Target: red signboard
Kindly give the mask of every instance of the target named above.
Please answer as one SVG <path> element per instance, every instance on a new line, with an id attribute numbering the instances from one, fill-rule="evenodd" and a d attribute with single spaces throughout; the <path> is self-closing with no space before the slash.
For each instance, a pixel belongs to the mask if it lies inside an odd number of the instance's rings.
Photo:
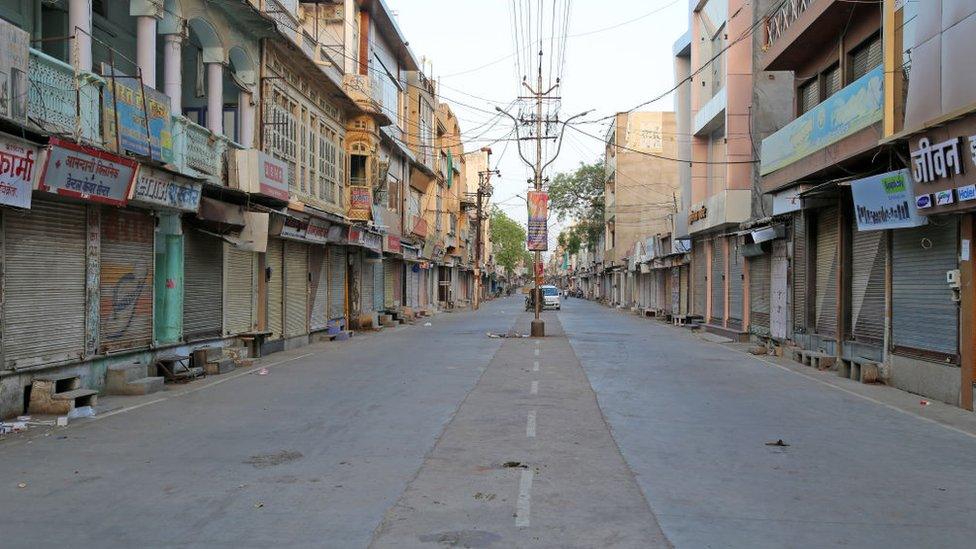
<path id="1" fill-rule="evenodd" d="M 289 201 L 289 191 L 287 177 L 288 167 L 286 163 L 276 159 L 265 153 L 259 151 L 259 185 L 260 193 L 266 196 L 285 201 Z"/>
<path id="2" fill-rule="evenodd" d="M 127 205 L 130 190 L 135 178 L 138 165 L 136 161 L 90 147 L 80 145 L 57 138 L 51 138 L 46 161 L 40 177 L 39 189 L 71 197 L 118 206 Z"/>

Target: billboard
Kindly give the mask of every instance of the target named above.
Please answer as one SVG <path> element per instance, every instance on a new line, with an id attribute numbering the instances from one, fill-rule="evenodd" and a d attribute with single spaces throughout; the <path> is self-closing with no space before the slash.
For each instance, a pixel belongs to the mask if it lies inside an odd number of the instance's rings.
<path id="1" fill-rule="evenodd" d="M 528 194 L 528 220 L 527 243 L 528 250 L 533 251 L 548 251 L 548 233 L 547 229 L 548 213 L 548 194 L 544 191 L 530 191 Z"/>

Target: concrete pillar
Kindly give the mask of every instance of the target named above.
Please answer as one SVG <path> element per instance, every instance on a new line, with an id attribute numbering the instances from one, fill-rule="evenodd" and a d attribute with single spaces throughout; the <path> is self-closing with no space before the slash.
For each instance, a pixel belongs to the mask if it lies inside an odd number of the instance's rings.
<path id="1" fill-rule="evenodd" d="M 166 34 L 164 37 L 164 43 L 163 92 L 170 98 L 171 104 L 171 111 L 173 115 L 182 115 L 182 60 L 181 56 L 182 36 L 178 34 Z"/>
<path id="2" fill-rule="evenodd" d="M 78 69 L 91 72 L 92 68 L 92 41 L 91 37 L 92 27 L 92 17 L 91 0 L 69 0 L 68 13 L 69 35 L 75 36 L 72 46 L 74 50 L 74 60 L 77 64 Z"/>
<path id="3" fill-rule="evenodd" d="M 239 94 L 238 106 L 240 123 L 238 141 L 242 145 L 246 148 L 250 148 L 254 147 L 254 132 L 255 110 L 253 103 L 253 94 L 247 90 L 242 90 Z"/>
<path id="4" fill-rule="evenodd" d="M 206 70 L 207 119 L 207 128 L 215 134 L 223 135 L 223 66 L 219 63 L 206 63 Z"/>
<path id="5" fill-rule="evenodd" d="M 139 16 L 136 18 L 137 24 L 137 63 L 141 71 L 143 84 L 147 87 L 156 89 L 156 52 L 157 30 L 157 22 L 155 18 L 151 16 Z"/>

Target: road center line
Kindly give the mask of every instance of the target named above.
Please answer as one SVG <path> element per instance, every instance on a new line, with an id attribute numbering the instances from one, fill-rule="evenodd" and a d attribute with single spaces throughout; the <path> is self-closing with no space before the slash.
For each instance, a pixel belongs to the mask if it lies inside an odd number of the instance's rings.
<path id="1" fill-rule="evenodd" d="M 536 372 L 539 371 L 539 361 L 534 361 L 533 363 L 533 367 L 532 371 Z"/>
<path id="2" fill-rule="evenodd" d="M 530 394 L 534 395 L 538 394 L 538 383 L 539 383 L 536 379 L 531 382 Z"/>
<path id="3" fill-rule="evenodd" d="M 526 434 L 528 438 L 535 438 L 536 434 L 536 410 L 528 411 L 526 430 Z"/>
<path id="4" fill-rule="evenodd" d="M 519 491 L 517 500 L 516 519 L 515 523 L 518 528 L 530 526 L 530 514 L 531 490 L 534 473 L 532 469 L 522 469 L 519 484 Z"/>

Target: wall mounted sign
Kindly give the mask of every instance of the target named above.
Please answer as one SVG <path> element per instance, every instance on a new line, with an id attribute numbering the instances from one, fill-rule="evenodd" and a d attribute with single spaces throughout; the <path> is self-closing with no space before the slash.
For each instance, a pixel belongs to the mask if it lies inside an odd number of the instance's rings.
<path id="1" fill-rule="evenodd" d="M 707 209 L 704 205 L 700 209 L 696 210 L 691 210 L 688 215 L 688 221 L 689 225 L 694 223 L 698 221 L 706 219 L 707 215 Z"/>
<path id="2" fill-rule="evenodd" d="M 900 170 L 856 180 L 850 183 L 854 205 L 854 211 L 859 231 L 881 230 L 916 227 L 927 223 L 927 219 L 918 215 L 915 201 L 911 188 L 911 180 L 908 170 Z"/>
<path id="3" fill-rule="evenodd" d="M 171 102 L 169 97 L 154 89 L 143 86 L 138 79 L 120 72 L 103 63 L 102 68 L 102 75 L 105 80 L 102 114 L 105 142 L 114 148 L 117 141 L 122 150 L 169 164 L 174 160 L 172 132 Z M 119 128 L 119 135 L 116 137 L 116 122 Z"/>
<path id="4" fill-rule="evenodd" d="M 28 72 L 29 68 L 29 55 L 30 37 L 29 33 L 6 21 L 0 19 L 0 117 L 22 123 L 26 122 L 28 108 L 29 86 Z"/>
<path id="5" fill-rule="evenodd" d="M 306 239 L 312 242 L 324 244 L 329 241 L 329 234 L 330 224 L 326 221 L 313 217 L 310 220 L 306 229 Z"/>
<path id="6" fill-rule="evenodd" d="M 544 191 L 530 191 L 528 194 L 528 210 L 527 245 L 529 251 L 548 251 L 548 193 Z"/>
<path id="7" fill-rule="evenodd" d="M 347 215 L 350 220 L 365 221 L 369 221 L 372 209 L 372 199 L 370 186 L 349 186 L 349 206 Z"/>
<path id="8" fill-rule="evenodd" d="M 202 184 L 170 173 L 140 165 L 136 179 L 132 199 L 144 203 L 184 211 L 196 211 L 199 206 L 202 189 Z"/>
<path id="9" fill-rule="evenodd" d="M 0 204 L 21 208 L 30 209 L 31 195 L 33 185 L 34 167 L 35 160 L 38 155 L 38 149 L 31 144 L 0 135 Z"/>
<path id="10" fill-rule="evenodd" d="M 911 151 L 910 168 L 916 205 L 924 216 L 953 212 L 970 211 L 976 209 L 976 187 L 972 178 L 976 173 L 976 116 L 970 115 L 930 129 L 923 134 L 918 134 L 908 139 Z"/>
<path id="11" fill-rule="evenodd" d="M 93 148 L 80 145 L 57 138 L 51 138 L 44 167 L 40 177 L 39 189 L 75 198 L 119 206 L 126 205 L 135 176 L 138 163 L 131 159 L 122 157 Z"/>
<path id="12" fill-rule="evenodd" d="M 258 152 L 258 172 L 259 192 L 263 195 L 285 201 L 289 200 L 288 171 L 288 165 L 284 162 L 273 157 L 263 152 Z"/>

